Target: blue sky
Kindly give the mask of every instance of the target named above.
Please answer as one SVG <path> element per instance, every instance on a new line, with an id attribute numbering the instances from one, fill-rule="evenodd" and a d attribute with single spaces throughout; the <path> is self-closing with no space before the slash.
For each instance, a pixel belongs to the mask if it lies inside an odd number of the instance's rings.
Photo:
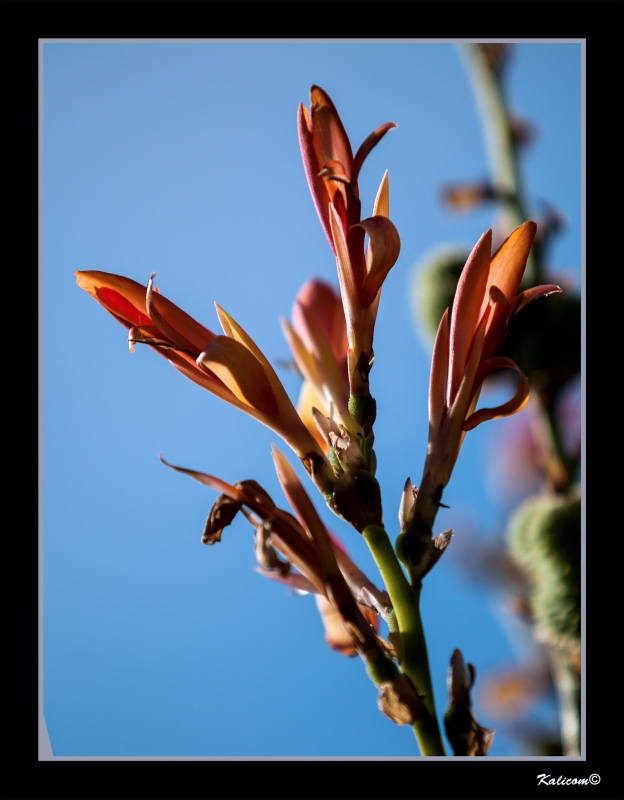
<path id="1" fill-rule="evenodd" d="M 390 119 L 398 124 L 367 159 L 359 181 L 364 215 L 369 215 L 380 178 L 389 169 L 391 216 L 401 235 L 401 255 L 384 286 L 376 330 L 372 391 L 377 399 L 376 448 L 386 521 L 392 526 L 405 478 L 419 481 L 426 449 L 429 354 L 417 335 L 410 309 L 410 279 L 415 265 L 433 246 L 474 242 L 492 223 L 491 208 L 456 217 L 441 207 L 438 190 L 444 182 L 487 177 L 487 161 L 476 103 L 456 45 L 444 43 L 205 43 L 49 43 L 44 45 L 44 261 L 44 711 L 55 755 L 183 756 L 416 755 L 413 734 L 382 717 L 361 661 L 341 657 L 326 648 L 315 603 L 255 574 L 250 526 L 239 520 L 212 549 L 199 542 L 215 493 L 164 467 L 157 456 L 234 481 L 253 478 L 285 507 L 270 455 L 271 443 L 288 450 L 271 431 L 188 381 L 147 347 L 129 354 L 124 329 L 75 284 L 74 271 L 94 269 L 117 273 L 145 283 L 152 271 L 163 294 L 216 332 L 215 300 L 237 319 L 272 361 L 289 356 L 279 323 L 305 280 L 314 275 L 336 282 L 335 264 L 306 186 L 296 133 L 296 108 L 314 82 L 332 95 L 355 149 L 374 128 Z M 568 222 L 552 251 L 551 266 L 580 285 L 581 221 L 580 44 L 519 44 L 510 69 L 509 93 L 514 109 L 537 125 L 539 136 L 525 156 L 526 180 L 535 209 L 540 198 L 556 205 Z M 506 631 L 498 597 L 476 587 L 447 556 L 424 581 L 423 610 L 438 710 L 445 710 L 445 673 L 451 652 L 458 646 L 480 674 L 518 658 L 516 644 Z M 486 490 L 487 449 L 505 421 L 493 421 L 467 436 L 436 527 L 491 537 L 502 519 L 503 507 Z M 358 534 L 330 514 L 308 483 L 317 508 L 371 578 L 378 578 L 372 559 Z M 518 755 L 512 740 L 498 734 L 491 755 Z M 294 400 L 300 386 L 295 374 L 279 373 Z"/>

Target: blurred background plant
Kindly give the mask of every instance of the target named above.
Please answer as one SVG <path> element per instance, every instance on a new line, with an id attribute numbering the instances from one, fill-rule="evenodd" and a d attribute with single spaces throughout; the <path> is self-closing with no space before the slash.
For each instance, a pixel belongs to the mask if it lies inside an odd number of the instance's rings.
<path id="1" fill-rule="evenodd" d="M 581 298 L 570 281 L 548 270 L 549 246 L 566 225 L 563 217 L 551 204 L 541 201 L 536 209 L 530 201 L 522 170 L 523 152 L 537 139 L 537 126 L 513 113 L 506 90 L 506 77 L 513 61 L 513 45 L 506 43 L 463 44 L 462 53 L 478 102 L 485 136 L 490 173 L 487 179 L 448 184 L 441 191 L 442 202 L 452 213 L 465 214 L 489 204 L 493 211 L 494 250 L 511 231 L 530 218 L 538 223 L 537 235 L 521 288 L 557 282 L 564 290 L 547 301 L 532 303 L 525 313 L 512 320 L 508 338 L 499 353 L 514 360 L 529 378 L 532 400 L 520 414 L 500 422 L 491 443 L 485 480 L 505 511 L 505 520 L 493 537 L 465 536 L 453 554 L 455 563 L 471 580 L 492 585 L 515 622 L 507 628 L 519 655 L 517 664 L 505 664 L 483 676 L 476 694 L 484 711 L 529 754 L 576 755 L 580 753 L 581 508 L 580 495 L 581 421 Z M 445 243 L 429 252 L 415 268 L 412 280 L 412 305 L 417 326 L 425 344 L 430 348 L 444 310 L 451 307 L 459 276 L 471 248 Z M 536 709 L 554 701 L 558 709 L 559 731 L 540 721 Z M 488 379 L 490 391 L 497 392 L 509 378 L 501 372 Z"/>

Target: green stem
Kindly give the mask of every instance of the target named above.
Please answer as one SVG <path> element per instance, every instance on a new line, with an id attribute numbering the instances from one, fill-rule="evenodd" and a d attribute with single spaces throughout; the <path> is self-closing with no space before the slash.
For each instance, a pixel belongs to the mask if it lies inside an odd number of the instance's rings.
<path id="1" fill-rule="evenodd" d="M 386 531 L 381 526 L 371 525 L 364 529 L 363 536 L 369 547 L 381 574 L 393 604 L 400 633 L 401 669 L 411 680 L 420 695 L 423 695 L 423 704 L 428 714 L 427 718 L 418 721 L 412 726 L 422 755 L 446 755 L 437 719 L 426 644 L 420 613 L 419 604 L 421 586 L 411 587 L 396 556 Z"/>

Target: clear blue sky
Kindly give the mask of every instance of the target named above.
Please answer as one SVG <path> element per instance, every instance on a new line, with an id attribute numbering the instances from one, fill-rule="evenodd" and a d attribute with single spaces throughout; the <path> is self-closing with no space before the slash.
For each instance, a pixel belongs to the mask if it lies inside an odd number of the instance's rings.
<path id="1" fill-rule="evenodd" d="M 369 156 L 359 181 L 364 215 L 368 215 L 383 171 L 389 169 L 391 214 L 402 238 L 401 256 L 385 282 L 376 331 L 372 390 L 377 399 L 376 447 L 386 520 L 392 526 L 405 478 L 419 481 L 425 456 L 429 357 L 416 333 L 410 311 L 409 288 L 413 267 L 431 247 L 445 243 L 473 243 L 493 222 L 490 208 L 462 217 L 450 215 L 438 200 L 442 182 L 487 177 L 487 163 L 480 123 L 470 83 L 453 44 L 235 43 L 49 44 L 44 46 L 44 395 L 45 717 L 55 755 L 416 755 L 413 733 L 390 722 L 376 708 L 376 695 L 359 659 L 345 659 L 326 648 L 315 603 L 255 574 L 251 528 L 241 519 L 211 548 L 200 544 L 201 531 L 216 493 L 162 466 L 157 456 L 234 481 L 255 478 L 285 507 L 270 455 L 271 442 L 283 446 L 275 434 L 184 378 L 147 347 L 129 355 L 125 330 L 75 284 L 74 271 L 94 269 L 118 273 L 144 283 L 154 270 L 161 292 L 209 328 L 219 331 L 213 300 L 238 320 L 272 361 L 289 356 L 279 325 L 304 281 L 313 274 L 335 282 L 335 264 L 308 192 L 298 147 L 295 113 L 314 82 L 332 95 L 355 149 L 374 128 L 390 119 L 398 124 Z M 556 204 L 569 223 L 553 249 L 552 265 L 580 282 L 580 45 L 576 44 L 522 44 L 514 53 L 509 86 L 513 108 L 536 124 L 540 135 L 525 157 L 530 196 Z M 451 651 L 458 646 L 481 674 L 516 657 L 495 596 L 475 589 L 449 556 L 424 581 L 423 610 L 438 708 L 444 711 L 446 670 Z M 503 512 L 486 490 L 484 469 L 495 421 L 468 434 L 445 500 L 452 508 L 439 514 L 438 528 L 492 535 Z M 378 578 L 371 557 L 357 533 L 331 515 L 308 483 L 317 508 L 372 579 Z M 498 735 L 491 755 L 517 754 L 509 738 Z M 286 388 L 295 399 L 300 385 L 295 375 L 281 372 Z"/>

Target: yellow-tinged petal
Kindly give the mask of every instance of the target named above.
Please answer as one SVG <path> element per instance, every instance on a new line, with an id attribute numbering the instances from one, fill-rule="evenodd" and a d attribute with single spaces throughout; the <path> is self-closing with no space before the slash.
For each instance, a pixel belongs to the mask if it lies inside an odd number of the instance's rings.
<path id="1" fill-rule="evenodd" d="M 351 419 L 348 408 L 349 386 L 337 361 L 330 343 L 325 333 L 310 310 L 304 306 L 299 306 L 300 318 L 303 322 L 308 335 L 311 352 L 307 352 L 307 356 L 312 358 L 314 365 L 314 372 L 317 378 L 313 378 L 311 372 L 309 378 L 315 385 L 318 392 L 322 392 L 328 401 L 333 402 L 342 422 L 354 435 L 362 432 L 359 426 L 355 425 Z M 303 374 L 308 377 L 307 373 L 302 369 Z M 303 347 L 303 340 L 298 343 Z"/>
<path id="2" fill-rule="evenodd" d="M 519 386 L 513 398 L 505 403 L 494 408 L 486 408 L 478 410 L 467 418 L 463 426 L 464 431 L 472 430 L 484 421 L 513 415 L 521 410 L 527 404 L 530 394 L 529 381 L 517 364 L 507 357 L 495 357 L 483 362 L 480 366 L 475 379 L 475 386 L 479 388 L 487 375 L 496 370 L 504 368 L 510 368 L 515 370 L 520 378 Z"/>
<path id="3" fill-rule="evenodd" d="M 298 334 L 286 319 L 284 317 L 280 320 L 282 328 L 285 337 L 299 369 L 303 375 L 305 380 L 311 383 L 320 392 L 322 392 L 322 381 L 315 358 L 309 351 Z"/>
<path id="4" fill-rule="evenodd" d="M 315 422 L 313 412 L 313 408 L 321 409 L 326 416 L 328 412 L 325 398 L 318 393 L 309 381 L 304 381 L 302 385 L 297 406 L 297 411 L 302 421 L 308 430 L 312 435 L 324 453 L 327 454 L 329 447 L 328 442 L 324 439 Z"/>
<path id="5" fill-rule="evenodd" d="M 279 409 L 275 395 L 262 365 L 254 355 L 241 343 L 225 336 L 215 336 L 196 361 L 215 374 L 236 397 L 251 407 L 271 416 L 277 416 Z"/>
<path id="6" fill-rule="evenodd" d="M 491 229 L 482 235 L 470 254 L 459 279 L 454 299 L 451 316 L 448 399 L 450 403 L 458 391 L 464 375 L 469 349 L 477 326 L 487 305 L 489 297 L 486 293 L 490 260 L 492 233 Z M 485 305 L 481 304 L 485 295 Z"/>
<path id="7" fill-rule="evenodd" d="M 242 328 L 225 310 L 215 303 L 216 308 L 220 323 L 226 336 L 239 342 L 252 353 L 262 366 L 277 399 L 278 403 L 281 407 L 284 399 L 292 406 L 282 385 L 271 365 L 262 352 L 251 338 Z"/>
<path id="8" fill-rule="evenodd" d="M 326 463 L 324 456 L 315 439 L 302 422 L 279 379 L 269 362 L 258 347 L 248 335 L 224 309 L 215 304 L 221 325 L 227 337 L 240 343 L 260 362 L 272 391 L 278 407 L 278 414 L 271 419 L 262 421 L 269 425 L 284 438 L 300 458 L 306 458 L 313 455 L 317 455 Z M 330 468 L 328 462 L 327 465 L 328 475 Z M 319 463 L 316 468 L 321 468 Z"/>
<path id="9" fill-rule="evenodd" d="M 378 216 L 389 217 L 389 187 L 388 170 L 386 170 L 382 178 L 374 203 L 372 216 Z"/>

